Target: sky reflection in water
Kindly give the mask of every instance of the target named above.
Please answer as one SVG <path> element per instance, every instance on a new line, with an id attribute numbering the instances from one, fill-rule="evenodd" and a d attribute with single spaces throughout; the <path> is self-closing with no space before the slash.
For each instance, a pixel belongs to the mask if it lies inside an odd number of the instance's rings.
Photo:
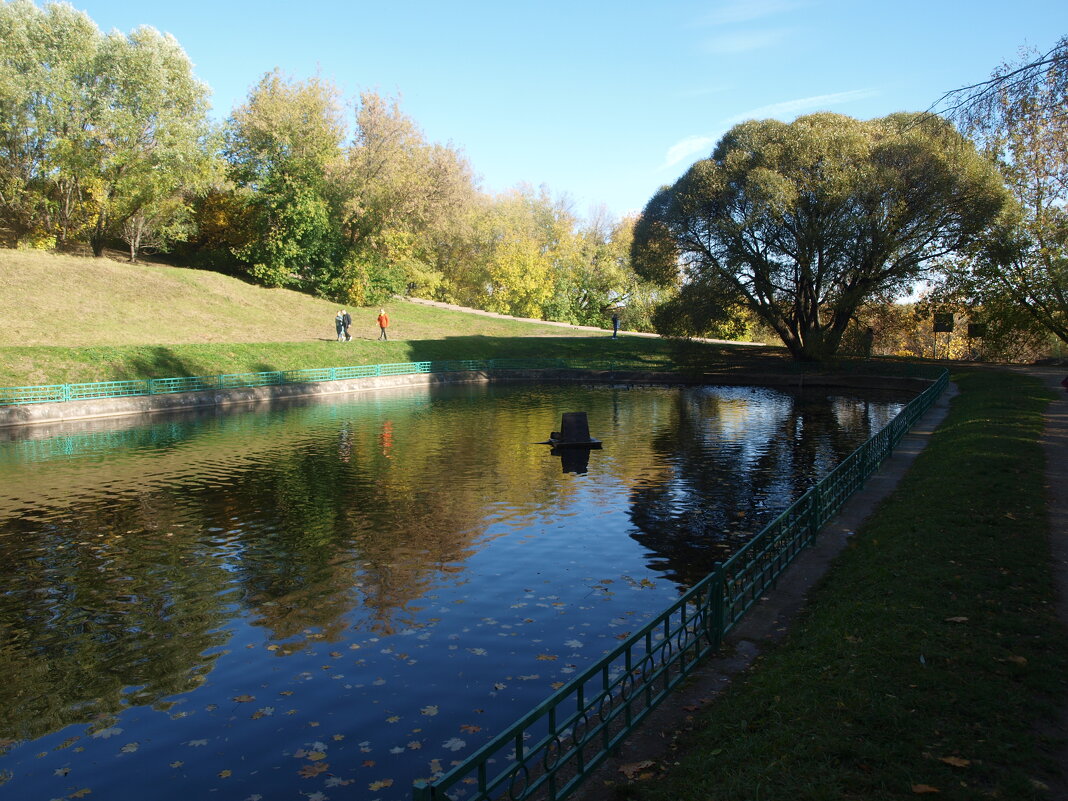
<path id="1" fill-rule="evenodd" d="M 162 419 L 140 426 L 118 421 L 22 431 L 0 445 L 0 798 L 243 799 L 409 799 L 411 782 L 446 770 L 653 616 L 900 410 L 904 396 L 865 400 L 747 388 L 535 387 L 495 385 L 377 393 L 251 412 Z M 569 472 L 542 442 L 566 411 L 582 411 L 605 449 L 591 452 L 586 473 Z"/>

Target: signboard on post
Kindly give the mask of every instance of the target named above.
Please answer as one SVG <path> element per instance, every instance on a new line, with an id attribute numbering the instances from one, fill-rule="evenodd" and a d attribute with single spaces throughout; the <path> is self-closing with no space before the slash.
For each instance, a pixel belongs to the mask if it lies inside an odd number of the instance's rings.
<path id="1" fill-rule="evenodd" d="M 954 329 L 954 317 L 953 313 L 936 313 L 934 316 L 934 323 L 933 330 L 935 333 L 944 332 L 952 332 Z"/>

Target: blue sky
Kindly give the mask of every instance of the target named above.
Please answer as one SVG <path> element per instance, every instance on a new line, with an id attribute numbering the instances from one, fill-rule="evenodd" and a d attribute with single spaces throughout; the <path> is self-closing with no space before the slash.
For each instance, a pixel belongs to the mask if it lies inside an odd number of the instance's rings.
<path id="1" fill-rule="evenodd" d="M 894 3 L 859 0 L 717 0 L 713 2 L 556 1 L 408 2 L 401 0 L 305 0 L 299 3 L 264 0 L 71 0 L 105 31 L 149 25 L 175 36 L 191 58 L 197 76 L 213 89 L 214 115 L 223 120 L 264 74 L 276 67 L 297 80 L 318 74 L 334 82 L 349 100 L 365 89 L 400 98 L 402 110 L 416 121 L 429 141 L 450 142 L 465 153 L 486 192 L 501 192 L 520 183 L 547 186 L 554 195 L 567 195 L 580 216 L 602 203 L 615 215 L 639 211 L 656 189 L 675 180 L 694 161 L 709 154 L 716 141 L 734 122 L 770 116 L 788 121 L 800 114 L 826 109 L 861 118 L 928 108 L 946 91 L 986 79 L 993 68 L 1026 46 L 1045 51 L 1068 32 L 1068 3 L 1061 0 L 899 0 Z"/>

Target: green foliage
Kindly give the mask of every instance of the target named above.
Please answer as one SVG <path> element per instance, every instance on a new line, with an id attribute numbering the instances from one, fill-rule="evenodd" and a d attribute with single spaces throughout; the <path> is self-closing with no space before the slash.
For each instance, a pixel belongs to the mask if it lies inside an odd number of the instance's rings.
<path id="1" fill-rule="evenodd" d="M 44 10 L 22 0 L 0 6 L 0 160 L 5 168 L 0 191 L 0 222 L 10 244 L 47 234 L 62 244 L 76 238 L 89 240 L 98 256 L 107 241 L 122 235 L 130 246 L 133 259 L 145 237 L 160 245 L 179 231 L 188 211 L 182 197 L 197 190 L 209 177 L 212 167 L 207 118 L 207 88 L 193 77 L 190 61 L 174 39 L 145 26 L 126 36 L 116 32 L 103 36 L 87 16 L 63 4 L 49 4 Z"/>
<path id="2" fill-rule="evenodd" d="M 997 174 L 947 122 L 924 115 L 899 114 L 866 122 L 824 112 L 804 117 L 788 124 L 772 120 L 746 122 L 732 128 L 718 144 L 711 158 L 695 163 L 679 181 L 654 195 L 636 226 L 632 261 L 639 275 L 664 285 L 701 284 L 703 288 L 685 296 L 694 299 L 692 319 L 698 329 L 703 311 L 743 304 L 775 331 L 795 357 L 808 360 L 832 357 L 857 308 L 867 299 L 897 292 L 925 274 L 928 261 L 967 245 L 992 221 L 1006 200 Z"/>
<path id="3" fill-rule="evenodd" d="M 234 111 L 227 125 L 225 151 L 235 185 L 245 191 L 248 238 L 234 253 L 248 264 L 249 273 L 268 286 L 315 287 L 337 258 L 339 245 L 338 221 L 329 202 L 325 173 L 340 157 L 344 130 L 335 88 L 318 78 L 303 82 L 287 80 L 277 71 L 267 74 L 251 92 L 247 103 Z"/>

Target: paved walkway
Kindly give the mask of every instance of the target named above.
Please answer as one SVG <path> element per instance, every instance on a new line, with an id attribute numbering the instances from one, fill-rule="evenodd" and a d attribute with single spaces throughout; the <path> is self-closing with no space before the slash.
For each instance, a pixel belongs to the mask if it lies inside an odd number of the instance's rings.
<path id="1" fill-rule="evenodd" d="M 1057 587 L 1056 611 L 1064 626 L 1068 629 L 1068 392 L 1059 384 L 1068 374 L 1067 367 L 1027 367 L 1019 370 L 1040 379 L 1056 393 L 1057 397 L 1047 408 L 1042 442 L 1046 461 L 1046 489 L 1049 512 L 1054 575 Z M 1068 740 L 1062 746 L 1059 761 L 1063 774 L 1050 788 L 1050 801 L 1068 801 Z M 1068 738 L 1068 707 L 1062 709 L 1059 736 Z"/>

